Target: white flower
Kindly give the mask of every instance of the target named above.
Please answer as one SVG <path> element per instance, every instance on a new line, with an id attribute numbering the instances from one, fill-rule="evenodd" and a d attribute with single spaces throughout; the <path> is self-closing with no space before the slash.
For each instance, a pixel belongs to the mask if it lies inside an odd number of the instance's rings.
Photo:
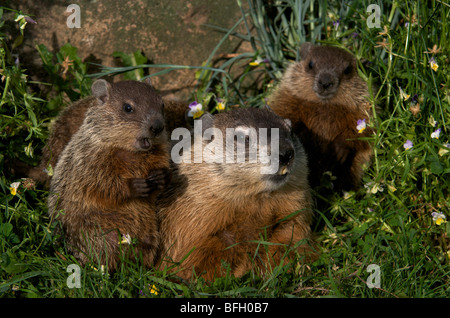
<path id="1" fill-rule="evenodd" d="M 17 194 L 17 190 L 20 185 L 21 182 L 15 182 L 11 184 L 10 185 L 10 191 L 12 195 L 16 195 Z"/>
<path id="2" fill-rule="evenodd" d="M 432 214 L 433 220 L 435 223 L 435 224 L 439 225 L 445 222 L 446 216 L 442 213 L 437 212 L 433 212 Z"/>
<path id="3" fill-rule="evenodd" d="M 120 244 L 131 244 L 131 238 L 129 234 L 127 233 L 126 235 L 122 234 L 122 242 L 121 240 Z"/>
<path id="4" fill-rule="evenodd" d="M 431 138 L 439 139 L 440 131 L 441 133 L 441 128 L 440 128 L 436 130 L 432 133 L 431 134 Z"/>
<path id="5" fill-rule="evenodd" d="M 196 119 L 202 116 L 204 112 L 202 108 L 202 104 L 199 103 L 195 101 L 190 104 L 189 105 L 190 111 L 189 109 L 188 116 L 189 117 L 193 117 L 193 119 Z"/>
<path id="6" fill-rule="evenodd" d="M 366 128 L 366 124 L 365 119 L 361 119 L 363 120 L 359 120 L 358 119 L 356 128 L 358 132 L 358 133 L 362 133 Z"/>
<path id="7" fill-rule="evenodd" d="M 401 97 L 405 100 L 408 100 L 410 96 L 410 95 L 405 93 L 402 89 L 403 88 L 399 87 Z"/>
<path id="8" fill-rule="evenodd" d="M 403 144 L 403 147 L 407 150 L 413 147 L 413 145 L 412 141 L 408 140 Z"/>

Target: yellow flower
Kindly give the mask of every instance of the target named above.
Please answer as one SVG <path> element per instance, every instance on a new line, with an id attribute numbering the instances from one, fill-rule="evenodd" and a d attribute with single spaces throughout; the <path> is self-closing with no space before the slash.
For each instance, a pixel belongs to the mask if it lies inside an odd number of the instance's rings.
<path id="1" fill-rule="evenodd" d="M 217 104 L 216 109 L 220 111 L 225 110 L 225 102 L 223 100 L 218 98 L 217 100 Z"/>
<path id="2" fill-rule="evenodd" d="M 122 241 L 121 239 L 120 244 L 131 244 L 131 238 L 129 234 L 127 233 L 126 235 L 122 234 Z"/>
<path id="3" fill-rule="evenodd" d="M 195 101 L 190 104 L 189 105 L 190 111 L 189 109 L 188 115 L 189 117 L 193 117 L 193 119 L 196 119 L 201 117 L 204 113 L 202 106 L 203 105 Z"/>
<path id="4" fill-rule="evenodd" d="M 445 222 L 446 216 L 442 213 L 437 212 L 433 212 L 432 214 L 433 220 L 434 221 L 436 225 L 440 225 Z"/>
<path id="5" fill-rule="evenodd" d="M 10 185 L 10 191 L 13 196 L 15 196 L 17 194 L 17 190 L 20 184 L 20 182 L 15 182 L 11 184 Z"/>
<path id="6" fill-rule="evenodd" d="M 153 286 L 150 288 L 150 293 L 157 295 L 158 295 L 158 291 L 155 285 L 151 285 Z"/>
<path id="7" fill-rule="evenodd" d="M 405 93 L 402 89 L 403 88 L 399 87 L 401 97 L 402 97 L 405 101 L 409 99 L 410 95 Z"/>
<path id="8" fill-rule="evenodd" d="M 358 132 L 358 133 L 362 133 L 366 128 L 367 127 L 366 124 L 365 119 L 361 119 L 363 120 L 359 120 L 358 119 L 356 128 Z"/>
<path id="9" fill-rule="evenodd" d="M 262 63 L 266 63 L 270 61 L 267 59 L 257 59 L 249 63 L 250 66 L 257 66 L 261 64 Z"/>
<path id="10" fill-rule="evenodd" d="M 429 62 L 430 64 L 430 66 L 433 70 L 434 71 L 436 72 L 438 68 L 439 67 L 434 58 L 435 57 L 432 57 Z"/>

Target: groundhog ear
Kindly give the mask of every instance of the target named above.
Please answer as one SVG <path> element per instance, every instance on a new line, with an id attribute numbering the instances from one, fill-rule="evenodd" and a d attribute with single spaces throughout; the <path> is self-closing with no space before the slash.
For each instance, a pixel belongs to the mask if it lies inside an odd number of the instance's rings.
<path id="1" fill-rule="evenodd" d="M 273 112 L 273 111 L 270 106 L 266 103 L 263 107 L 263 109 Z"/>
<path id="2" fill-rule="evenodd" d="M 152 81 L 151 83 L 151 78 L 149 77 L 147 77 L 143 82 L 153 88 Z"/>
<path id="3" fill-rule="evenodd" d="M 212 114 L 208 112 L 205 112 L 200 119 L 202 120 L 202 127 L 203 133 L 206 129 L 214 127 L 213 126 L 214 118 Z"/>
<path id="4" fill-rule="evenodd" d="M 102 104 L 106 102 L 108 99 L 111 86 L 107 81 L 103 79 L 99 79 L 94 82 L 91 88 L 93 96 L 95 96 Z"/>
<path id="5" fill-rule="evenodd" d="M 206 112 L 197 120 L 201 120 L 202 122 L 202 131 L 206 130 L 205 129 L 213 127 L 213 115 L 208 112 Z M 185 115 L 185 120 L 188 129 L 193 129 L 194 127 L 194 121 L 193 117 L 189 116 L 189 110 L 186 110 Z"/>
<path id="6" fill-rule="evenodd" d="M 306 42 L 302 44 L 299 50 L 300 50 L 300 55 L 301 59 L 305 59 L 307 55 L 308 55 L 310 50 L 313 46 L 313 44 L 309 42 Z"/>

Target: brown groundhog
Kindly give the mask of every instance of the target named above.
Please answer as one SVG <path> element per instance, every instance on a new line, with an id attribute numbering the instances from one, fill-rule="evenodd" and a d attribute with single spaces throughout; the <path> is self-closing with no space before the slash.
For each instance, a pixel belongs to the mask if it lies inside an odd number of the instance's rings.
<path id="1" fill-rule="evenodd" d="M 50 180 L 52 175 L 52 171 L 56 166 L 58 159 L 64 148 L 69 142 L 71 138 L 77 131 L 84 121 L 86 111 L 93 105 L 97 105 L 97 100 L 95 96 L 90 96 L 74 103 L 65 108 L 57 118 L 52 126 L 51 132 L 45 146 L 42 151 L 41 161 L 39 165 L 36 167 L 29 169 L 28 176 L 38 182 L 43 184 L 48 188 L 50 184 Z"/>
<path id="2" fill-rule="evenodd" d="M 310 224 L 312 220 L 311 198 L 307 178 L 307 160 L 302 146 L 298 139 L 291 134 L 290 121 L 282 119 L 269 109 L 247 109 L 237 109 L 215 115 L 205 114 L 196 123 L 202 123 L 201 132 L 197 134 L 194 127 L 193 143 L 189 142 L 188 157 L 194 156 L 191 163 L 182 162 L 178 164 L 178 171 L 173 173 L 171 182 L 158 201 L 158 218 L 160 222 L 161 250 L 162 266 L 169 266 L 174 262 L 180 262 L 186 256 L 177 275 L 185 279 L 191 279 L 198 275 L 210 280 L 225 274 L 227 269 L 221 267 L 222 260 L 229 264 L 232 275 L 241 276 L 255 265 L 257 270 L 263 273 L 282 261 L 287 262 L 296 252 L 304 254 L 311 250 L 307 242 L 301 241 L 310 239 Z M 269 165 L 251 157 L 257 149 L 273 154 L 274 169 L 271 174 L 262 172 Z M 229 147 L 225 147 L 228 128 L 235 128 L 230 140 L 238 139 Z M 195 148 L 201 144 L 204 148 L 203 159 L 195 161 Z M 247 156 L 231 163 L 224 161 L 231 151 L 230 158 L 237 159 L 237 153 Z M 256 130 L 253 136 L 257 135 L 259 144 L 252 143 L 252 134 L 247 133 L 252 129 Z M 267 143 L 263 143 L 261 128 L 267 128 Z M 175 144 L 172 149 L 172 160 L 179 150 Z M 202 138 L 202 134 L 206 135 L 212 128 L 216 129 L 211 136 Z M 278 137 L 271 133 L 271 128 L 278 128 Z M 278 151 L 272 144 L 275 140 L 279 142 Z M 223 152 L 219 146 L 212 146 L 213 141 L 223 146 Z M 287 247 L 292 249 L 286 254 Z M 210 154 L 214 160 L 204 154 Z M 182 149 L 184 157 L 186 149 Z"/>
<path id="3" fill-rule="evenodd" d="M 123 252 L 128 251 L 137 261 L 142 255 L 143 265 L 153 266 L 159 240 L 155 210 L 155 198 L 166 183 L 170 165 L 169 144 L 164 128 L 163 105 L 162 100 L 152 87 L 144 83 L 133 81 L 127 81 L 111 84 L 103 80 L 97 80 L 92 86 L 93 97 L 92 104 L 87 110 L 83 123 L 67 144 L 58 159 L 50 185 L 50 192 L 48 200 L 49 213 L 52 219 L 60 221 L 69 249 L 81 263 L 86 263 L 89 259 L 106 266 L 110 270 L 114 270 Z"/>
<path id="4" fill-rule="evenodd" d="M 371 112 L 370 105 L 366 99 L 369 95 L 367 84 L 358 76 L 356 61 L 354 57 L 343 49 L 327 46 L 321 46 L 304 43 L 300 49 L 301 61 L 291 64 L 287 69 L 278 86 L 269 98 L 269 105 L 277 114 L 292 121 L 294 131 L 299 137 L 307 152 L 310 171 L 309 180 L 312 188 L 320 186 L 324 171 L 330 171 L 337 179 L 333 184 L 335 190 L 350 190 L 359 188 L 363 172 L 362 164 L 368 164 L 372 156 L 372 148 L 367 140 L 360 140 L 361 137 L 367 137 L 373 132 L 369 127 L 359 134 L 357 127 L 358 120 L 364 120 L 368 124 Z"/>
<path id="5" fill-rule="evenodd" d="M 49 172 L 55 168 L 60 155 L 72 137 L 83 123 L 87 110 L 98 103 L 96 97 L 90 96 L 74 103 L 65 108 L 58 117 L 53 124 L 51 130 L 49 137 L 43 149 L 40 164 L 36 167 L 24 167 L 22 174 L 27 176 L 42 184 L 47 188 L 49 187 L 52 174 Z M 188 103 L 170 99 L 163 99 L 164 105 L 165 129 L 169 134 L 174 128 L 181 127 L 186 127 L 186 123 L 184 114 L 188 108 Z M 152 85 L 149 79 L 143 81 L 148 85 Z"/>

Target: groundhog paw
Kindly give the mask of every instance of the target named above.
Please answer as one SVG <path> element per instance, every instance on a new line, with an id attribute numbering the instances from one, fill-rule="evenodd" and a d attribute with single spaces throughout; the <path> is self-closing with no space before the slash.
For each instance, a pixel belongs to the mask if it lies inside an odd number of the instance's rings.
<path id="1" fill-rule="evenodd" d="M 146 180 L 147 180 L 148 184 L 154 189 L 158 189 L 160 190 L 164 188 L 170 181 L 171 177 L 170 171 L 167 169 L 159 169 L 161 170 L 156 170 L 151 172 Z"/>
<path id="2" fill-rule="evenodd" d="M 132 197 L 147 197 L 152 192 L 152 188 L 147 179 L 141 178 L 137 178 L 135 179 L 131 179 L 130 184 L 130 190 Z"/>
<path id="3" fill-rule="evenodd" d="M 346 161 L 350 153 L 349 143 L 341 136 L 337 138 L 336 138 L 333 143 L 336 159 L 342 164 Z"/>

